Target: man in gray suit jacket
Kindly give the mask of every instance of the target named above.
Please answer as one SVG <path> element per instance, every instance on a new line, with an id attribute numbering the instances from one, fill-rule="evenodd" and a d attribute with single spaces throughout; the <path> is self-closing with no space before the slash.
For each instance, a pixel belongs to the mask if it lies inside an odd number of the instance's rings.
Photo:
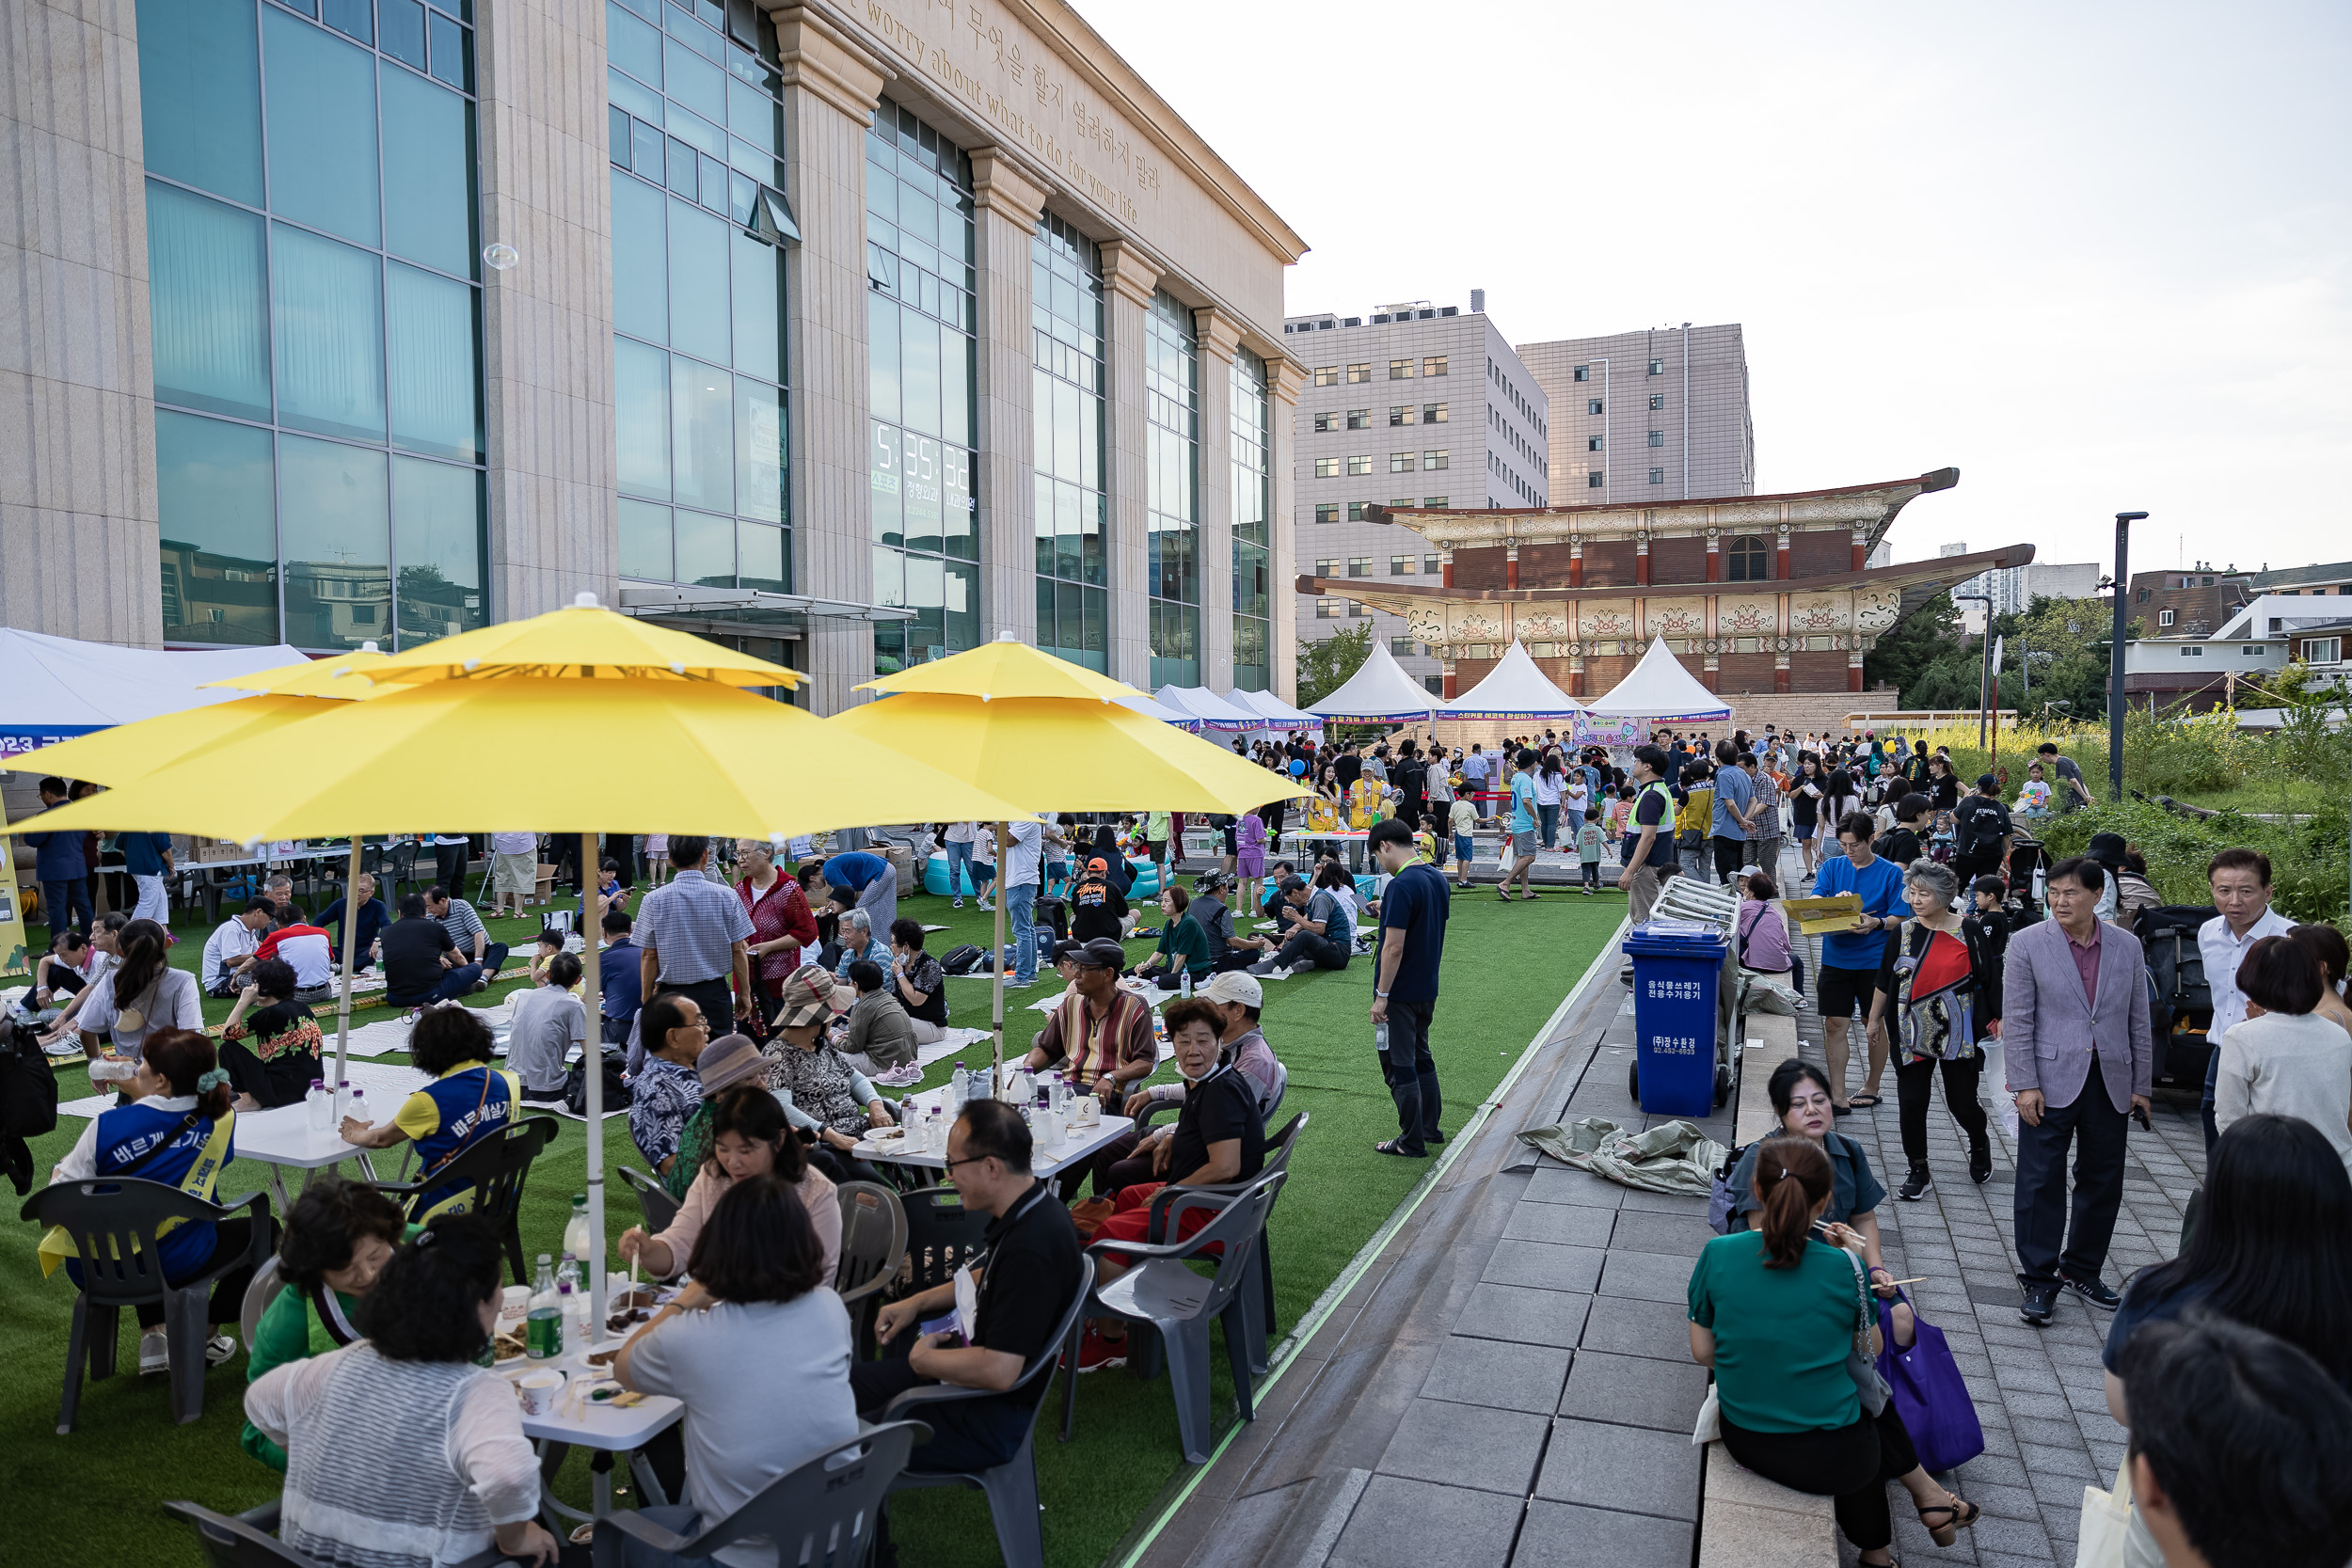
<path id="1" fill-rule="evenodd" d="M 2048 872 L 2047 894 L 2052 918 L 2016 933 L 2007 949 L 2001 1037 L 2009 1088 L 2014 1093 L 2020 1123 L 2015 1196 L 2015 1243 L 2025 1293 L 2020 1318 L 2036 1327 L 2051 1322 L 2060 1287 L 2073 1290 L 2094 1306 L 2112 1309 L 2122 1298 L 2100 1278 L 2122 1194 L 2129 1115 L 2147 1115 L 2154 1064 L 2142 945 L 2132 934 L 2099 921 L 2093 912 L 2106 878 L 2099 863 L 2077 857 L 2062 862 Z M 2069 1145 L 2079 1140 L 2070 1228 L 2064 1164 Z"/>

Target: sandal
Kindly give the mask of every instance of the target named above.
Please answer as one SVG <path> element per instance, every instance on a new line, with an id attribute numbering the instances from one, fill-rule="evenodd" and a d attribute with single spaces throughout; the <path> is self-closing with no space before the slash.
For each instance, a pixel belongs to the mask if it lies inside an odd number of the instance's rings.
<path id="1" fill-rule="evenodd" d="M 1400 1140 L 1393 1139 L 1375 1143 L 1375 1152 L 1403 1158 L 1415 1159 L 1425 1158 L 1425 1155 L 1416 1155 L 1404 1150 L 1397 1146 Z"/>
<path id="2" fill-rule="evenodd" d="M 1499 888 L 1497 895 L 1500 901 L 1508 902 L 1517 901 L 1512 894 L 1506 890 Z"/>
<path id="3" fill-rule="evenodd" d="M 1866 1091 L 1850 1097 L 1849 1108 L 1854 1110 L 1873 1108 L 1882 1103 L 1881 1096 Z"/>
<path id="4" fill-rule="evenodd" d="M 1953 1544 L 1959 1529 L 1972 1527 L 1981 1515 L 1981 1508 L 1955 1495 L 1947 1494 L 1952 1497 L 1952 1504 L 1923 1507 L 1916 1510 L 1918 1518 L 1938 1547 L 1948 1547 Z M 1947 1522 L 1939 1528 L 1931 1523 L 1930 1515 L 1947 1515 Z"/>

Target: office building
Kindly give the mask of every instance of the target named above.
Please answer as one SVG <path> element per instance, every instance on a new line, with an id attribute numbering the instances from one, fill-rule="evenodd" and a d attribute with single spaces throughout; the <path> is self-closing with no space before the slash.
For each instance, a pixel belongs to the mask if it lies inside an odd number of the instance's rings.
<path id="1" fill-rule="evenodd" d="M 1739 324 L 1695 326 L 1682 326 L 1518 345 L 1518 355 L 1547 396 L 1553 414 L 1549 452 L 1554 495 L 1560 503 L 1632 507 L 1754 494 L 1756 483 L 1755 442 L 1742 330 Z"/>
<path id="2" fill-rule="evenodd" d="M 1964 629 L 1976 634 L 1986 625 L 1986 605 L 1980 600 L 1963 597 L 1979 594 L 1991 601 L 1991 613 L 1995 616 L 2025 613 L 2040 598 L 2084 598 L 2096 594 L 2103 574 L 2098 562 L 2049 563 L 2035 562 L 2029 564 L 1987 571 L 1955 586 L 1952 590 Z M 1965 553 L 1963 546 L 1956 553 Z"/>
<path id="3" fill-rule="evenodd" d="M 578 591 L 802 667 L 820 712 L 857 702 L 856 682 L 1007 633 L 1128 680 L 1290 689 L 1289 503 L 1295 366 L 1280 329 L 1283 272 L 1304 243 L 1066 3 L 617 1 L 564 7 L 486 0 L 151 0 L 99 8 L 29 0 L 10 9 L 8 137 L 19 157 L 0 463 L 0 617 L 13 626 L 147 646 L 285 641 L 312 651 L 415 642 L 566 604 Z"/>
<path id="4" fill-rule="evenodd" d="M 1483 291 L 1471 291 L 1470 309 L 1418 301 L 1385 305 L 1354 316 L 1325 313 L 1288 317 L 1283 328 L 1290 355 L 1308 369 L 1296 413 L 1296 553 L 1299 572 L 1322 578 L 1422 580 L 1437 572 L 1437 551 L 1416 533 L 1375 520 L 1375 509 L 1541 507 L 1549 499 L 1548 405 L 1535 380 L 1484 309 Z M 1436 691 L 1442 676 L 1438 659 L 1407 634 L 1402 618 L 1342 595 L 1300 594 L 1295 600 L 1299 637 L 1316 640 L 1370 618 L 1374 636 L 1386 641 L 1406 670 Z"/>

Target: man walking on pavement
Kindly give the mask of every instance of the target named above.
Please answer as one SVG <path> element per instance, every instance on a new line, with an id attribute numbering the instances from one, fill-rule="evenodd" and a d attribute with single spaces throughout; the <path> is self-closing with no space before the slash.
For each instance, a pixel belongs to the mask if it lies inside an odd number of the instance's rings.
<path id="1" fill-rule="evenodd" d="M 2250 848 L 2231 847 L 2217 854 L 2210 863 L 2208 876 L 2213 904 L 2220 913 L 2200 927 L 2199 946 L 2214 1010 L 2206 1037 L 2216 1047 L 2209 1055 L 2201 1101 L 2205 1147 L 2209 1154 L 2218 1135 L 2214 1117 L 2220 1041 L 2228 1030 L 2248 1018 L 2248 1000 L 2236 985 L 2237 973 L 2249 948 L 2264 936 L 2288 933 L 2294 924 L 2271 909 L 2271 863 L 2266 856 Z"/>
<path id="2" fill-rule="evenodd" d="M 2045 888 L 2052 917 L 2013 936 L 2006 958 L 2002 1032 L 2007 1078 L 2019 1117 L 2015 1205 L 2015 1245 L 2025 1294 L 2019 1316 L 2036 1327 L 2051 1323 L 2059 1289 L 2071 1289 L 2093 1306 L 2113 1309 L 2122 1297 L 2100 1277 L 2122 1196 L 2129 1115 L 2147 1127 L 2154 1052 L 2142 948 L 2137 937 L 2096 919 L 2095 907 L 2106 875 L 2097 863 L 2076 856 L 2050 869 Z M 2077 1145 L 2070 1226 L 2065 1167 L 2070 1144 Z"/>
<path id="3" fill-rule="evenodd" d="M 1381 896 L 1381 941 L 1375 970 L 1375 996 L 1369 1013 L 1380 1048 L 1382 1069 L 1399 1114 L 1400 1135 L 1375 1145 L 1378 1152 L 1408 1158 L 1424 1158 L 1429 1144 L 1442 1144 L 1440 1087 L 1429 1046 L 1451 895 L 1442 873 L 1418 860 L 1410 828 L 1402 820 L 1391 817 L 1373 826 L 1368 838 L 1376 864 L 1392 878 Z"/>
<path id="4" fill-rule="evenodd" d="M 1673 797 L 1663 778 L 1668 754 L 1654 743 L 1634 750 L 1631 773 L 1640 790 L 1628 827 L 1627 844 L 1621 849 L 1624 866 L 1616 885 L 1629 893 L 1630 922 L 1637 927 L 1647 920 L 1659 895 L 1662 878 L 1671 874 L 1677 863 L 1673 826 L 1675 816 Z"/>
<path id="5" fill-rule="evenodd" d="M 1999 780 L 1989 771 L 1978 779 L 1976 792 L 1959 801 L 1954 813 L 1954 849 L 1951 868 L 1964 889 L 1982 874 L 2006 874 L 2014 830 L 2006 806 L 1999 800 Z"/>

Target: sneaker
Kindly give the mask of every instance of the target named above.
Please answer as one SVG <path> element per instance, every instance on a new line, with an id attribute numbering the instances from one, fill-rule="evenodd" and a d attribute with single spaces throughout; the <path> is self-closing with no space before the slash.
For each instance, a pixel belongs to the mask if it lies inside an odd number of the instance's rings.
<path id="1" fill-rule="evenodd" d="M 211 1366 L 222 1365 L 236 1354 L 237 1341 L 233 1337 L 226 1334 L 216 1334 L 208 1340 L 206 1347 L 207 1363 Z"/>
<path id="2" fill-rule="evenodd" d="M 953 898 L 951 907 L 960 910 L 964 907 L 964 900 L 962 896 L 959 895 Z"/>
<path id="3" fill-rule="evenodd" d="M 1973 1183 L 1983 1184 L 1988 1180 L 1993 1169 L 1992 1154 L 1988 1142 L 1984 1142 L 1972 1148 L 1969 1160 L 1968 1172 Z"/>
<path id="4" fill-rule="evenodd" d="M 144 1375 L 168 1371 L 167 1336 L 165 1328 L 157 1327 L 142 1332 L 139 1353 L 139 1372 Z"/>
<path id="5" fill-rule="evenodd" d="M 1272 977 L 1277 972 L 1277 966 L 1270 960 L 1263 960 L 1248 966 L 1248 973 L 1255 976 L 1263 977 Z"/>
<path id="6" fill-rule="evenodd" d="M 2053 1321 L 2059 1286 L 2055 1283 L 2026 1285 L 2019 1310 L 2021 1321 L 2032 1326 L 2045 1326 Z"/>
<path id="7" fill-rule="evenodd" d="M 1116 1339 L 1107 1338 L 1089 1323 L 1081 1338 L 1076 1370 L 1082 1374 L 1126 1365 L 1126 1340 L 1123 1336 Z"/>
<path id="8" fill-rule="evenodd" d="M 2121 1305 L 2122 1296 L 2100 1279 L 2084 1280 L 2069 1277 L 2063 1281 L 2066 1287 L 2094 1306 L 2110 1311 Z"/>
<path id="9" fill-rule="evenodd" d="M 1906 1178 L 1899 1187 L 1897 1196 L 1901 1201 L 1914 1202 L 1921 1200 L 1932 1191 L 1932 1180 L 1928 1166 L 1924 1163 L 1912 1165 Z"/>
<path id="10" fill-rule="evenodd" d="M 920 1083 L 924 1075 L 924 1069 L 918 1065 L 911 1063 L 900 1068 L 884 1072 L 872 1080 L 878 1085 L 889 1087 L 909 1087 Z"/>

